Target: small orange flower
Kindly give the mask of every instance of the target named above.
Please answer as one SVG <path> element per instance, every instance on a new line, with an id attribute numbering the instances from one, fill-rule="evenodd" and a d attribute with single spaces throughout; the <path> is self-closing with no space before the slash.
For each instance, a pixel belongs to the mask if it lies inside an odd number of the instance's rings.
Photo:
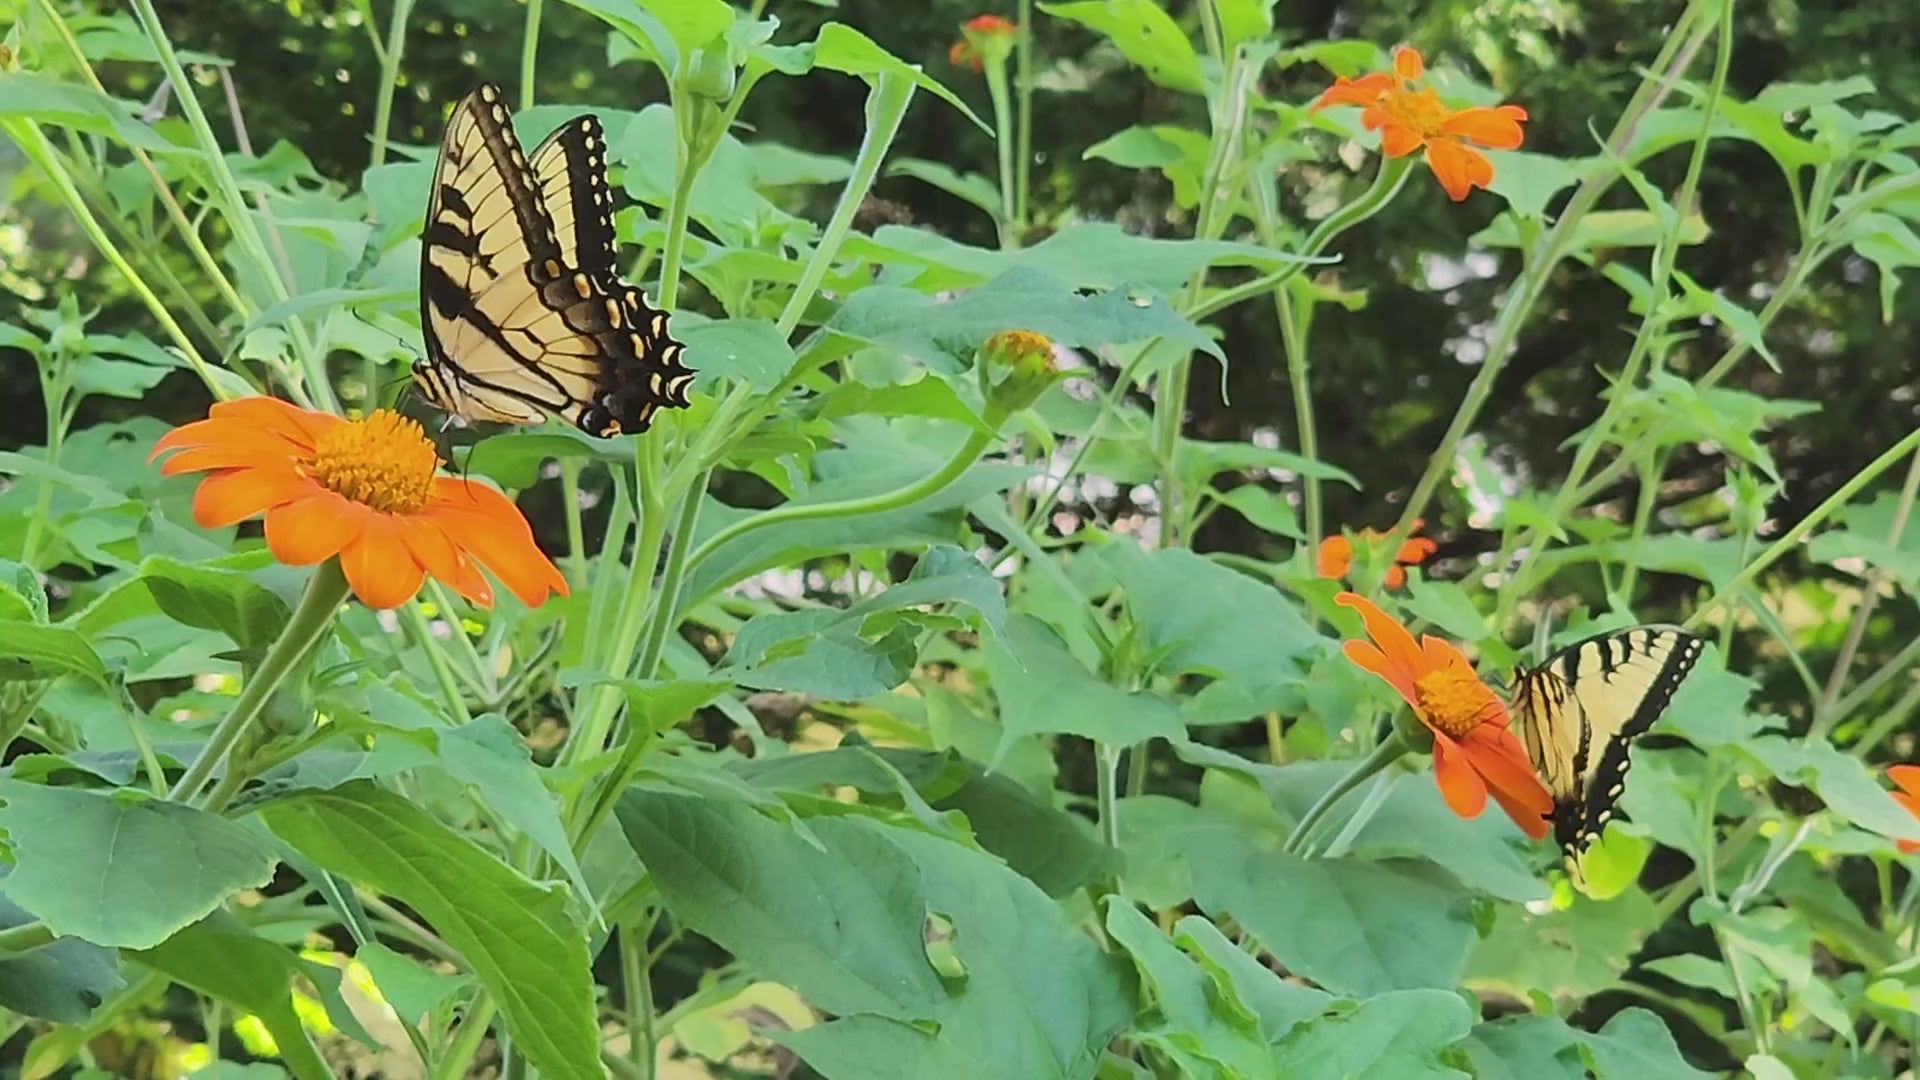
<path id="1" fill-rule="evenodd" d="M 1405 584 L 1406 574 L 1401 565 L 1418 565 L 1437 551 L 1437 544 L 1431 539 L 1410 536 L 1402 545 L 1384 574 L 1383 583 L 1388 589 L 1396 589 Z M 1353 542 L 1343 535 L 1335 535 L 1323 539 L 1318 550 L 1318 576 L 1322 578 L 1340 578 L 1346 575 L 1351 566 L 1354 550 Z M 1361 542 L 1369 544 L 1376 543 L 1385 537 L 1386 533 L 1371 529 L 1363 529 L 1359 535 Z M 1423 525 L 1423 520 L 1415 519 L 1411 532 L 1418 532 Z"/>
<path id="2" fill-rule="evenodd" d="M 1435 780 L 1448 806 L 1463 819 L 1480 815 L 1489 794 L 1527 835 L 1538 840 L 1546 835 L 1554 801 L 1536 776 L 1519 738 L 1509 729 L 1509 712 L 1498 696 L 1475 676 L 1467 660 L 1451 643 L 1427 634 L 1417 643 L 1409 631 L 1362 596 L 1346 591 L 1334 598 L 1337 604 L 1359 610 L 1371 641 L 1349 640 L 1342 647 L 1349 661 L 1387 681 L 1412 708 L 1417 718 L 1432 732 Z"/>
<path id="3" fill-rule="evenodd" d="M 417 422 L 383 409 L 355 422 L 262 396 L 214 404 L 205 420 L 189 423 L 159 438 L 148 459 L 177 450 L 160 468 L 164 476 L 199 471 L 211 473 L 196 490 L 192 513 L 202 528 L 223 527 L 264 512 L 266 544 L 279 562 L 304 567 L 338 555 L 347 583 L 366 606 L 379 609 L 394 608 L 416 595 L 428 572 L 479 607 L 492 607 L 493 591 L 479 569 L 483 565 L 523 602 L 536 607 L 552 592 L 567 595 L 567 583 L 535 543 L 531 529 L 515 505 L 501 493 L 474 480 L 437 476 L 438 455 Z"/>
<path id="4" fill-rule="evenodd" d="M 1449 109 L 1431 88 L 1419 84 L 1425 72 L 1421 54 L 1407 46 L 1393 51 L 1394 73 L 1375 72 L 1353 79 L 1342 76 L 1311 106 L 1313 111 L 1335 104 L 1361 106 L 1363 127 L 1380 132 L 1382 153 L 1396 159 L 1424 147 L 1426 162 L 1451 199 L 1463 201 L 1474 187 L 1487 187 L 1493 176 L 1492 163 L 1474 148 L 1516 149 L 1524 140 L 1520 123 L 1529 117 L 1519 105 Z"/>
<path id="5" fill-rule="evenodd" d="M 1890 793 L 1892 798 L 1920 819 L 1920 766 L 1903 764 L 1892 766 L 1887 770 L 1888 777 L 1902 790 Z M 1905 840 L 1896 840 L 1896 846 L 1901 853 L 1912 853 L 1920 850 L 1920 842 Z"/>
<path id="6" fill-rule="evenodd" d="M 986 61 L 993 59 L 1003 59 L 1011 52 L 1012 40 L 1019 30 L 1016 24 L 998 15 L 984 14 L 974 17 L 962 26 L 963 39 L 950 46 L 948 57 L 951 66 L 967 67 L 977 73 L 982 72 Z"/>

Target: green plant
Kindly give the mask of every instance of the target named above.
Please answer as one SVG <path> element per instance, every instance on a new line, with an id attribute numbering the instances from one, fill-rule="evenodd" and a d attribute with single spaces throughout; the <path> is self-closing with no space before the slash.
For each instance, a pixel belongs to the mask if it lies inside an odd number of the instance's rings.
<path id="1" fill-rule="evenodd" d="M 1879 449 L 1782 524 L 1772 441 L 1819 403 L 1767 344 L 1829 263 L 1872 265 L 1891 313 L 1901 270 L 1920 263 L 1912 122 L 1873 107 L 1864 78 L 1734 92 L 1732 4 L 1691 2 L 1589 152 L 1559 157 L 1517 148 L 1521 121 L 1452 64 L 1416 72 L 1370 41 L 1281 42 L 1266 2 L 1210 0 L 1178 18 L 1149 0 L 1039 3 L 966 31 L 992 110 L 982 118 L 958 91 L 839 21 L 796 43 L 765 10 L 708 0 L 569 0 L 610 28 L 610 56 L 656 69 L 668 100 L 602 114 L 619 183 L 638 205 L 617 219 L 629 278 L 657 295 L 699 376 L 693 407 L 663 414 L 645 437 L 594 441 L 557 426 L 490 434 L 454 455 L 466 483 L 547 499 L 566 596 L 487 607 L 431 578 L 388 613 L 343 600 L 351 573 L 285 566 L 249 530 L 195 525 L 193 484 L 147 461 L 169 425 L 146 415 L 80 422 L 88 394 L 135 400 L 177 369 L 223 401 L 266 392 L 326 413 L 404 407 L 401 373 L 417 339 L 417 228 L 431 170 L 391 138 L 415 5 L 357 6 L 381 69 L 365 175 L 324 182 L 295 147 L 220 134 L 203 106 L 218 66 L 174 45 L 151 2 L 105 17 L 42 0 L 23 9 L 0 80 L 0 128 L 31 164 L 21 189 L 64 212 L 106 264 L 95 276 L 155 335 L 98 333 L 69 290 L 0 337 L 40 374 L 45 443 L 0 456 L 0 829 L 0 1010 L 22 1075 L 114 1065 L 102 1036 L 156 1045 L 175 1070 L 248 1054 L 303 1078 L 375 1049 L 422 1075 L 650 1076 L 664 1055 L 713 1075 L 768 1072 L 772 1044 L 828 1077 L 1600 1075 L 1878 1075 L 1910 1067 L 1916 890 L 1895 845 L 1920 827 L 1875 776 L 1889 757 L 1910 757 L 1916 646 L 1863 648 L 1912 622 L 1920 431 Z M 1452 814 L 1411 743 L 1385 722 L 1399 702 L 1341 653 L 1360 628 L 1320 556 L 1410 626 L 1466 646 L 1489 679 L 1543 643 L 1665 618 L 1716 639 L 1659 728 L 1686 746 L 1643 745 L 1624 803 L 1635 877 L 1606 901 L 1585 896 L 1501 814 Z M 1368 463 L 1323 461 L 1315 409 L 1342 389 L 1315 332 L 1375 302 L 1339 276 L 1360 226 L 1426 189 L 1433 171 L 1453 197 L 1433 213 L 1502 206 L 1474 242 L 1515 267 L 1493 322 L 1468 334 L 1476 372 L 1386 532 L 1327 520 L 1328 486 L 1370 484 Z M 1125 128 L 1086 153 L 1164 184 L 1185 236 L 1155 239 L 1089 220 L 1033 185 L 1039 25 L 1089 35 L 1088 67 L 1144 80 L 1191 117 Z M 1603 406 L 1552 478 L 1516 475 L 1498 455 L 1494 390 L 1557 277 L 1615 286 L 1632 312 Z M 1719 209 L 1695 203 L 1710 164 L 1732 149 L 1778 162 L 1802 239 L 1758 308 L 1702 285 L 1686 259 Z M 1273 439 L 1207 440 L 1188 424 L 1191 390 L 1233 359 L 1223 324 L 1271 315 L 1294 408 Z M 844 159 L 748 137 L 745 103 L 851 76 L 866 84 L 863 138 Z M 987 215 L 1001 243 L 980 249 L 910 226 L 854 227 L 886 175 L 928 184 Z M 906 123 L 993 134 L 992 175 L 895 153 Z M 544 4 L 525 6 L 516 128 L 529 141 L 579 110 L 532 100 Z M 107 88 L 121 63 L 167 80 L 181 118 L 150 121 Z M 1660 482 L 1679 454 L 1723 461 L 1725 483 L 1661 507 Z M 1409 572 L 1427 532 L 1488 531 L 1493 550 Z M 1254 550 L 1207 550 L 1208 525 L 1238 519 L 1263 537 Z M 1274 89 L 1323 69 L 1342 81 L 1323 101 Z M 346 1001 L 373 994 L 395 1024 L 369 1032 Z M 823 222 L 795 213 L 794 187 L 829 193 Z M 1637 481 L 1628 515 L 1593 512 L 1624 478 Z M 194 1051 L 150 1030 L 156 1016 L 203 1035 Z M 1765 364 L 1770 393 L 1728 384 Z"/>

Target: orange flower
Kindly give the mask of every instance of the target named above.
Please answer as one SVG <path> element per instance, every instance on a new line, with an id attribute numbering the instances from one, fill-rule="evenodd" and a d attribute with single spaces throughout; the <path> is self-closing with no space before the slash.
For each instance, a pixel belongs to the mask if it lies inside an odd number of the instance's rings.
<path id="1" fill-rule="evenodd" d="M 958 67 L 965 66 L 977 73 L 984 71 L 984 62 L 997 59 L 1002 60 L 1011 52 L 1012 41 L 1018 30 L 1018 25 L 998 15 L 984 14 L 974 17 L 962 26 L 963 39 L 950 46 L 948 57 L 950 65 Z"/>
<path id="2" fill-rule="evenodd" d="M 1343 535 L 1332 535 L 1321 542 L 1318 552 L 1318 576 L 1322 578 L 1340 578 L 1345 576 L 1350 568 L 1353 555 L 1353 542 Z M 1417 565 L 1437 551 L 1437 544 L 1429 539 L 1410 536 L 1401 546 L 1394 559 L 1394 564 L 1387 568 L 1383 580 L 1386 587 L 1392 589 L 1401 587 L 1406 582 L 1406 574 L 1401 565 Z M 1363 543 L 1376 543 L 1385 537 L 1385 533 L 1371 529 L 1365 529 L 1358 535 Z M 1418 532 L 1424 521 L 1415 519 L 1411 532 Z"/>
<path id="3" fill-rule="evenodd" d="M 1920 819 L 1920 766 L 1903 764 L 1892 766 L 1887 770 L 1888 777 L 1902 790 L 1890 793 L 1892 798 Z M 1897 848 L 1902 853 L 1912 853 L 1920 850 L 1920 842 L 1905 840 L 1896 840 Z"/>
<path id="4" fill-rule="evenodd" d="M 1349 661 L 1387 681 L 1412 708 L 1417 718 L 1433 733 L 1434 776 L 1447 805 L 1463 819 L 1480 815 L 1489 794 L 1527 835 L 1538 840 L 1546 835 L 1554 801 L 1536 776 L 1519 738 L 1511 731 L 1508 710 L 1495 693 L 1475 676 L 1467 660 L 1451 643 L 1427 634 L 1417 643 L 1409 631 L 1366 599 L 1349 591 L 1337 595 L 1335 603 L 1359 610 L 1371 641 L 1349 640 L 1342 647 Z"/>
<path id="5" fill-rule="evenodd" d="M 1354 80 L 1342 76 L 1311 106 L 1313 111 L 1335 104 L 1361 106 L 1363 127 L 1380 132 L 1382 153 L 1396 159 L 1424 147 L 1427 164 L 1452 200 L 1463 201 L 1475 186 L 1486 188 L 1493 177 L 1492 163 L 1474 148 L 1516 149 L 1524 139 L 1520 123 L 1528 118 L 1526 111 L 1516 104 L 1453 110 L 1442 104 L 1435 92 L 1421 84 L 1425 64 L 1416 49 L 1399 47 L 1393 53 L 1394 73 L 1371 73 Z"/>
<path id="6" fill-rule="evenodd" d="M 529 607 L 542 603 L 550 591 L 567 595 L 566 581 L 536 545 L 527 521 L 503 494 L 474 480 L 436 476 L 437 454 L 417 422 L 382 409 L 354 422 L 263 396 L 214 404 L 207 419 L 190 423 L 160 437 L 148 459 L 177 450 L 160 468 L 163 475 L 206 471 L 193 502 L 194 519 L 205 528 L 223 527 L 264 512 L 266 544 L 280 562 L 303 567 L 338 555 L 347 583 L 368 608 L 394 608 L 416 595 L 428 572 L 479 607 L 492 607 L 493 591 L 478 569 L 483 565 Z"/>

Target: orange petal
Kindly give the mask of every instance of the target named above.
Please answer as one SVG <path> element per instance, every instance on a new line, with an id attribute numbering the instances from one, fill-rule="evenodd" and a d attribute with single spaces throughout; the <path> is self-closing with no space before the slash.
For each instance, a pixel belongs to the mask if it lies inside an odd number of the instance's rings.
<path id="1" fill-rule="evenodd" d="M 333 414 L 303 409 L 276 398 L 262 395 L 215 403 L 209 410 L 209 419 L 235 419 L 262 430 L 283 436 L 310 452 L 322 437 L 344 421 Z"/>
<path id="2" fill-rule="evenodd" d="M 203 442 L 163 446 L 157 440 L 154 453 L 177 450 L 161 464 L 160 471 L 163 476 L 173 476 L 188 472 L 222 470 L 291 462 L 301 456 L 301 452 L 283 438 L 249 430 Z M 175 434 L 186 429 L 176 429 Z"/>
<path id="3" fill-rule="evenodd" d="M 195 521 L 203 528 L 218 528 L 231 525 L 268 509 L 304 496 L 318 485 L 287 468 L 277 468 L 244 468 L 216 472 L 202 481 L 195 494 L 192 508 Z"/>
<path id="4" fill-rule="evenodd" d="M 1552 797 L 1538 778 L 1517 736 L 1507 728 L 1492 724 L 1482 724 L 1459 741 L 1460 749 L 1498 798 L 1519 808 L 1522 812 L 1513 816 L 1524 830 L 1532 827 L 1524 818 L 1542 820 L 1554 810 Z"/>
<path id="5" fill-rule="evenodd" d="M 1418 564 L 1437 552 L 1437 543 L 1431 539 L 1421 538 L 1413 538 L 1404 542 L 1396 556 L 1397 562 L 1413 565 Z"/>
<path id="6" fill-rule="evenodd" d="M 374 511 L 328 490 L 318 489 L 314 494 L 271 509 L 266 515 L 265 534 L 268 548 L 279 562 L 293 566 L 311 565 L 337 555 L 363 530 Z"/>
<path id="7" fill-rule="evenodd" d="M 247 422 L 228 418 L 195 421 L 169 431 L 157 439 L 149 455 L 149 462 L 166 451 L 208 447 L 243 446 L 255 448 L 260 457 L 301 457 L 310 453 L 286 438 Z"/>
<path id="8" fill-rule="evenodd" d="M 1469 819 L 1477 817 L 1484 809 L 1487 798 L 1487 789 L 1479 774 L 1474 770 L 1462 750 L 1443 733 L 1435 731 L 1433 736 L 1434 773 L 1436 782 L 1448 806 L 1460 817 Z"/>
<path id="9" fill-rule="evenodd" d="M 516 512 L 508 519 L 441 504 L 427 508 L 426 515 L 437 521 L 457 546 L 486 569 L 529 607 L 538 606 L 551 591 L 563 596 L 568 594 L 567 584 L 551 561 L 540 551 L 524 521 Z"/>
<path id="10" fill-rule="evenodd" d="M 1393 78 L 1383 73 L 1371 73 L 1356 79 L 1352 79 L 1342 76 L 1317 99 L 1310 111 L 1334 105 L 1349 105 L 1363 107 L 1375 104 L 1381 96 L 1394 88 Z"/>
<path id="11" fill-rule="evenodd" d="M 1404 156 L 1420 148 L 1426 140 L 1420 133 L 1411 127 L 1388 116 L 1385 123 L 1380 126 L 1382 154 L 1390 159 Z"/>
<path id="12" fill-rule="evenodd" d="M 1335 597 L 1336 604 L 1352 608 L 1359 612 L 1368 635 L 1377 645 L 1387 661 L 1403 676 L 1410 692 L 1412 682 L 1422 673 L 1429 670 L 1421 650 L 1409 632 L 1399 623 L 1365 598 L 1351 592 L 1342 592 Z"/>
<path id="13" fill-rule="evenodd" d="M 1407 672 L 1395 666 L 1379 648 L 1369 642 L 1350 640 L 1342 644 L 1343 654 L 1355 665 L 1381 678 L 1394 688 L 1401 698 L 1418 711 L 1418 702 L 1413 680 Z"/>
<path id="14" fill-rule="evenodd" d="M 1339 578 L 1345 575 L 1350 567 L 1353 553 L 1351 543 L 1343 534 L 1326 537 L 1319 546 L 1317 558 L 1317 575 L 1322 578 Z"/>
<path id="15" fill-rule="evenodd" d="M 1411 80 L 1419 79 L 1424 74 L 1424 63 L 1421 54 L 1414 48 L 1407 46 L 1400 46 L 1393 51 L 1393 63 L 1396 74 L 1402 79 Z"/>
<path id="16" fill-rule="evenodd" d="M 418 563 L 430 574 L 482 608 L 492 608 L 492 591 L 471 561 L 465 558 L 437 521 L 429 517 L 415 517 L 398 522 L 401 538 Z"/>
<path id="17" fill-rule="evenodd" d="M 1477 107 L 1461 110 L 1448 116 L 1443 125 L 1442 132 L 1492 149 L 1515 149 L 1523 143 L 1523 133 L 1519 123 L 1527 118 L 1525 110 L 1515 105 L 1505 105 L 1495 108 Z"/>
<path id="18" fill-rule="evenodd" d="M 1887 768 L 1887 775 L 1895 784 L 1909 795 L 1920 797 L 1920 766 L 1909 764 L 1897 764 Z"/>
<path id="19" fill-rule="evenodd" d="M 1383 584 L 1386 589 L 1393 590 L 1402 587 L 1406 581 L 1405 571 L 1399 565 L 1390 565 L 1385 572 L 1383 578 Z"/>
<path id="20" fill-rule="evenodd" d="M 1458 201 L 1464 200 L 1474 186 L 1485 187 L 1492 180 L 1492 165 L 1484 156 L 1455 139 L 1434 139 L 1427 143 L 1425 158 L 1434 175 L 1451 199 Z"/>
<path id="21" fill-rule="evenodd" d="M 412 556 L 401 539 L 400 530 L 393 516 L 376 512 L 369 515 L 358 535 L 340 554 L 341 565 L 352 591 L 368 608 L 389 609 L 399 606 L 417 594 L 425 579 L 425 571 Z"/>

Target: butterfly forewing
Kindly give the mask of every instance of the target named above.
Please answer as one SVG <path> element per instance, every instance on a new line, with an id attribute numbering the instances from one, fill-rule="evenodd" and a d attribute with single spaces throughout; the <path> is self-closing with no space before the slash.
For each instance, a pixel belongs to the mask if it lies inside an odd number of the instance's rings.
<path id="1" fill-rule="evenodd" d="M 1631 763 L 1630 745 L 1656 722 L 1701 654 L 1703 640 L 1674 626 L 1642 626 L 1591 637 L 1567 647 L 1516 681 L 1515 707 L 1524 744 L 1542 781 L 1555 801 L 1555 833 L 1571 867 L 1597 839 L 1617 807 Z"/>
<path id="2" fill-rule="evenodd" d="M 540 145 L 530 161 L 522 156 L 498 88 L 484 84 L 454 109 L 445 135 L 423 235 L 422 312 L 429 357 L 415 365 L 416 379 L 430 401 L 464 418 L 533 425 L 552 413 L 597 436 L 643 431 L 659 407 L 685 406 L 692 374 L 680 360 L 681 346 L 667 335 L 665 314 L 615 277 L 610 193 L 605 176 L 605 138 L 599 120 L 589 115 L 570 120 Z"/>

